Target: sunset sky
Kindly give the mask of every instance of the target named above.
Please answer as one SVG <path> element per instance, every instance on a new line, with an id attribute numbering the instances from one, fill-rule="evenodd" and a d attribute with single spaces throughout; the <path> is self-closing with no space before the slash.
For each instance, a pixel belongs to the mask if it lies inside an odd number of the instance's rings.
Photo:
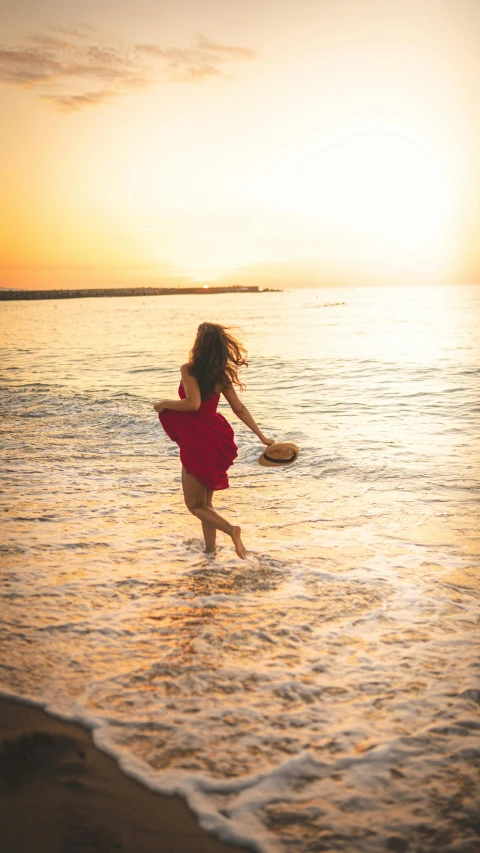
<path id="1" fill-rule="evenodd" d="M 0 93 L 2 132 L 0 136 L 0 285 L 4 287 L 95 287 L 200 283 L 250 283 L 262 286 L 437 282 L 480 283 L 480 0 L 110 0 L 1 0 Z"/>

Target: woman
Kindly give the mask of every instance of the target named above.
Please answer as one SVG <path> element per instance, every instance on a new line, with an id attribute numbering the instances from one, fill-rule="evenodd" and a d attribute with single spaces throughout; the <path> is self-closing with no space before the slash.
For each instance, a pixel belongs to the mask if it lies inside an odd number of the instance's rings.
<path id="1" fill-rule="evenodd" d="M 182 366 L 178 400 L 161 400 L 153 405 L 166 434 L 179 445 L 182 465 L 182 481 L 185 503 L 190 512 L 201 520 L 207 554 L 215 551 L 216 531 L 221 530 L 231 537 L 238 556 L 244 559 L 246 552 L 241 536 L 241 526 L 231 524 L 212 508 L 213 491 L 229 488 L 227 471 L 238 454 L 232 428 L 223 416 L 216 411 L 221 392 L 236 415 L 256 434 L 263 444 L 270 445 L 275 441 L 264 436 L 248 410 L 239 399 L 233 385 L 244 388 L 238 376 L 239 367 L 248 366 L 246 349 L 223 326 L 211 323 L 202 323 L 198 328 L 196 339 L 187 363 Z"/>

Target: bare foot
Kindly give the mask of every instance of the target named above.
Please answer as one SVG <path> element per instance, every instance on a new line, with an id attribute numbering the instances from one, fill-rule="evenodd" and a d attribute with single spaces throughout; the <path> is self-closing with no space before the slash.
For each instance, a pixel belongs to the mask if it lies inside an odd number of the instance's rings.
<path id="1" fill-rule="evenodd" d="M 231 537 L 235 547 L 237 555 L 244 560 L 246 554 L 246 550 L 241 538 L 241 528 L 238 526 L 232 526 Z"/>

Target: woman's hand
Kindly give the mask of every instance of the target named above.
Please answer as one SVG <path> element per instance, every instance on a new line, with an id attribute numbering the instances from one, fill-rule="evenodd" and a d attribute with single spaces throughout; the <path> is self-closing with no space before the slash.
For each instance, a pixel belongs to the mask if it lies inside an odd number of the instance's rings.
<path id="1" fill-rule="evenodd" d="M 153 409 L 158 413 L 162 413 L 165 409 L 164 401 L 159 401 L 153 405 Z"/>
<path id="2" fill-rule="evenodd" d="M 265 437 L 263 434 L 260 437 L 259 435 L 261 442 L 267 446 L 269 446 L 275 444 L 275 440 Z"/>

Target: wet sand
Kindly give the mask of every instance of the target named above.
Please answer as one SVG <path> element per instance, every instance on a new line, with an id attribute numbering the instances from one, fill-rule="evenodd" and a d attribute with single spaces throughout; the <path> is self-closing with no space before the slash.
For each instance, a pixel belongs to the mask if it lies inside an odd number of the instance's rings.
<path id="1" fill-rule="evenodd" d="M 89 732 L 80 726 L 52 718 L 39 709 L 9 700 L 0 699 L 0 850 L 4 853 L 128 853 L 231 853 L 240 848 L 223 844 L 203 831 L 184 802 L 179 797 L 165 797 L 150 791 L 122 774 L 114 760 L 102 753 L 94 746 Z"/>

